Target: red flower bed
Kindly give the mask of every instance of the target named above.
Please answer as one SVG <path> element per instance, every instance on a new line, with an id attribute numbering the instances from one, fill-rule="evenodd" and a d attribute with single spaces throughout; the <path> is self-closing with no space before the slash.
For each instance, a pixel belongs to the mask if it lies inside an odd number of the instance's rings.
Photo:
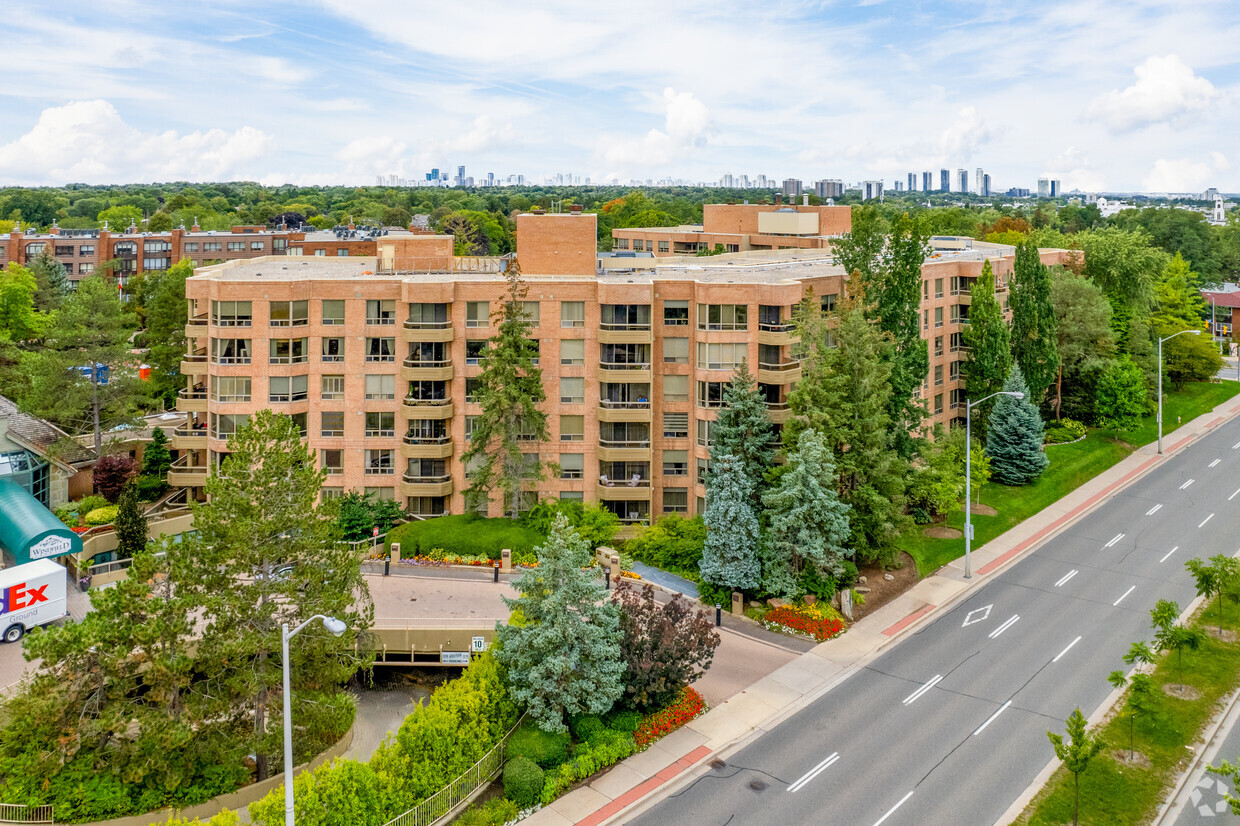
<path id="1" fill-rule="evenodd" d="M 763 616 L 763 623 L 783 626 L 791 630 L 811 637 L 821 642 L 832 638 L 843 631 L 844 623 L 836 618 L 824 616 L 813 608 L 800 608 L 793 606 L 781 606 L 770 611 Z"/>
<path id="2" fill-rule="evenodd" d="M 634 733 L 634 740 L 639 748 L 643 748 L 674 731 L 700 714 L 705 709 L 705 703 L 701 695 L 690 687 L 685 687 L 677 700 L 663 709 L 645 717 Z"/>

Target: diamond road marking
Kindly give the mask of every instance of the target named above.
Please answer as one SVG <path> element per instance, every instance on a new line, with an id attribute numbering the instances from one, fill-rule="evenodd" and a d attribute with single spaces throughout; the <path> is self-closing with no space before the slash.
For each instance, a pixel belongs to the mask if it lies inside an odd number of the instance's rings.
<path id="1" fill-rule="evenodd" d="M 962 623 L 962 627 L 966 627 L 970 625 L 987 619 L 994 604 L 989 604 L 981 608 L 969 612 Z M 980 614 L 980 616 L 974 616 Z"/>

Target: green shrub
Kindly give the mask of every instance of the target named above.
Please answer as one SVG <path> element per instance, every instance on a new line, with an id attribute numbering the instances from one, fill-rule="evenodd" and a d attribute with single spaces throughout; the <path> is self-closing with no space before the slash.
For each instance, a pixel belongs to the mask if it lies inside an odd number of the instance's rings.
<path id="1" fill-rule="evenodd" d="M 519 808 L 514 801 L 502 797 L 496 797 L 482 804 L 472 806 L 460 815 L 454 822 L 454 826 L 501 826 L 510 821 L 515 820 L 519 812 Z"/>
<path id="2" fill-rule="evenodd" d="M 596 715 L 580 715 L 572 718 L 569 723 L 570 730 L 574 738 L 579 741 L 584 741 L 589 739 L 591 735 L 604 729 L 604 724 L 601 718 Z"/>
<path id="3" fill-rule="evenodd" d="M 85 497 L 75 504 L 78 513 L 84 515 L 93 510 L 110 505 L 105 497 L 93 494 Z"/>
<path id="4" fill-rule="evenodd" d="M 366 824 L 383 822 L 386 815 L 379 779 L 374 771 L 366 764 L 344 759 L 337 759 L 312 771 L 304 771 L 294 779 L 294 793 L 299 811 L 328 814 L 312 822 L 322 824 Z M 266 824 L 282 824 L 284 819 L 284 802 L 282 786 L 249 806 L 252 822 Z"/>
<path id="5" fill-rule="evenodd" d="M 549 804 L 576 782 L 583 780 L 633 754 L 637 748 L 632 736 L 613 732 L 604 737 L 600 737 L 597 745 L 592 745 L 570 761 L 547 773 L 544 785 L 541 792 L 541 802 L 545 805 Z"/>
<path id="6" fill-rule="evenodd" d="M 503 548 L 511 549 L 515 556 L 518 552 L 532 554 L 534 549 L 545 541 L 545 536 L 528 526 L 506 518 L 487 518 L 468 514 L 444 516 L 423 521 L 416 521 L 397 526 L 387 534 L 385 545 L 389 548 L 392 543 L 400 543 L 402 556 L 427 555 L 434 549 L 441 549 L 448 556 L 480 555 L 490 559 L 498 559 Z"/>
<path id="7" fill-rule="evenodd" d="M 611 711 L 606 717 L 605 721 L 608 728 L 615 731 L 631 734 L 636 731 L 642 720 L 642 716 L 639 712 L 630 710 Z"/>
<path id="8" fill-rule="evenodd" d="M 672 514 L 662 517 L 654 525 L 641 529 L 635 537 L 626 541 L 623 550 L 642 562 L 696 581 L 699 579 L 699 566 L 706 537 L 706 530 L 701 516 L 686 518 Z"/>
<path id="9" fill-rule="evenodd" d="M 118 510 L 117 506 L 113 505 L 106 506 L 97 508 L 86 513 L 85 518 L 85 524 L 92 527 L 110 524 L 115 521 Z"/>
<path id="10" fill-rule="evenodd" d="M 1044 443 L 1051 444 L 1058 444 L 1076 441 L 1086 435 L 1086 426 L 1080 422 L 1069 418 L 1065 418 L 1058 421 L 1047 423 L 1044 432 Z"/>
<path id="11" fill-rule="evenodd" d="M 619 517 L 611 511 L 598 505 L 585 505 L 580 502 L 570 500 L 546 499 L 536 505 L 521 518 L 522 523 L 544 536 L 548 534 L 556 516 L 563 513 L 575 531 L 594 548 L 610 544 L 619 528 Z"/>
<path id="12" fill-rule="evenodd" d="M 559 733 L 548 733 L 539 728 L 529 719 L 509 738 L 506 753 L 510 756 L 524 756 L 543 768 L 552 768 L 562 763 L 568 758 L 569 734 L 565 732 Z"/>
<path id="13" fill-rule="evenodd" d="M 78 509 L 76 505 L 72 503 L 65 503 L 53 509 L 54 515 L 63 523 L 69 527 L 75 527 L 79 524 L 78 519 Z"/>
<path id="14" fill-rule="evenodd" d="M 155 476 L 140 476 L 134 483 L 139 500 L 145 502 L 150 502 L 158 500 L 169 488 L 166 482 Z"/>
<path id="15" fill-rule="evenodd" d="M 503 783 L 506 796 L 521 808 L 528 808 L 538 801 L 545 784 L 544 771 L 531 760 L 522 756 L 517 756 L 507 761 L 503 771 Z"/>

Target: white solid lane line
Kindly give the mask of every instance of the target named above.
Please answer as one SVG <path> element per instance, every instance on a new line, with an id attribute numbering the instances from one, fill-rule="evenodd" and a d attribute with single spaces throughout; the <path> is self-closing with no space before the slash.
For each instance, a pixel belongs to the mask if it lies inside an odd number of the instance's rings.
<path id="1" fill-rule="evenodd" d="M 978 735 L 1005 710 L 1011 705 L 1012 701 L 1008 700 L 997 710 L 980 726 L 973 732 L 973 737 Z"/>
<path id="2" fill-rule="evenodd" d="M 1078 573 L 1078 569 L 1073 569 L 1065 575 L 1058 581 L 1055 583 L 1055 587 L 1061 587 L 1074 577 Z"/>
<path id="3" fill-rule="evenodd" d="M 1178 546 L 1175 546 L 1165 555 L 1160 559 L 1160 563 L 1166 561 L 1177 549 L 1178 551 Z"/>
<path id="4" fill-rule="evenodd" d="M 910 791 L 886 813 L 879 820 L 875 822 L 874 826 L 880 826 L 913 795 L 913 791 Z"/>
<path id="5" fill-rule="evenodd" d="M 1161 503 L 1154 505 L 1149 511 L 1146 512 L 1145 516 L 1150 516 L 1154 514 L 1162 507 Z"/>
<path id="6" fill-rule="evenodd" d="M 908 705 L 912 703 L 929 690 L 942 679 L 942 675 L 937 674 L 903 700 L 901 704 Z"/>
<path id="7" fill-rule="evenodd" d="M 1052 663 L 1057 662 L 1078 642 L 1081 640 L 1082 636 L 1078 636 L 1064 648 L 1052 661 Z"/>
<path id="8" fill-rule="evenodd" d="M 1111 539 L 1104 547 L 1109 548 L 1113 546 L 1121 540 L 1126 534 L 1120 533 Z"/>
<path id="9" fill-rule="evenodd" d="M 1117 606 L 1134 590 L 1136 585 L 1132 586 L 1122 595 L 1113 603 L 1113 607 Z"/>
<path id="10" fill-rule="evenodd" d="M 1200 528 L 1210 521 L 1210 519 L 1215 515 L 1212 513 L 1204 519 L 1197 527 Z"/>
<path id="11" fill-rule="evenodd" d="M 1240 442 L 1237 442 L 1236 444 L 1232 446 L 1233 451 L 1234 450 L 1240 448 Z"/>
<path id="12" fill-rule="evenodd" d="M 1185 489 L 1192 485 L 1195 479 L 1190 478 L 1184 483 L 1180 487 L 1181 491 Z"/>
<path id="13" fill-rule="evenodd" d="M 1240 489 L 1237 489 L 1232 495 L 1228 497 L 1228 501 L 1230 501 L 1236 497 L 1238 495 L 1240 495 Z"/>
<path id="14" fill-rule="evenodd" d="M 820 763 L 788 787 L 787 792 L 795 792 L 802 788 L 819 774 L 839 759 L 838 752 L 834 752 Z"/>
<path id="15" fill-rule="evenodd" d="M 1217 465 L 1221 462 L 1221 459 L 1216 458 L 1213 462 L 1210 463 L 1208 467 L 1211 468 L 1215 467 Z"/>
<path id="16" fill-rule="evenodd" d="M 1016 622 L 1020 619 L 1019 615 L 1014 615 L 988 635 L 990 639 L 995 639 Z"/>

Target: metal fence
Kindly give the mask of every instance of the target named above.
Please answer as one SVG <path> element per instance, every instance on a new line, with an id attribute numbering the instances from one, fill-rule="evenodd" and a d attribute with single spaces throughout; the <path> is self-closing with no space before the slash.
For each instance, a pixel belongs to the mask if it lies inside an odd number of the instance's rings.
<path id="1" fill-rule="evenodd" d="M 22 804 L 12 804 L 0 803 L 0 824 L 54 824 L 52 804 L 29 806 Z"/>
<path id="2" fill-rule="evenodd" d="M 443 789 L 404 813 L 389 821 L 385 826 L 432 826 L 451 812 L 477 790 L 493 781 L 502 770 L 507 742 L 522 720 L 518 721 L 511 731 L 473 766 Z"/>

